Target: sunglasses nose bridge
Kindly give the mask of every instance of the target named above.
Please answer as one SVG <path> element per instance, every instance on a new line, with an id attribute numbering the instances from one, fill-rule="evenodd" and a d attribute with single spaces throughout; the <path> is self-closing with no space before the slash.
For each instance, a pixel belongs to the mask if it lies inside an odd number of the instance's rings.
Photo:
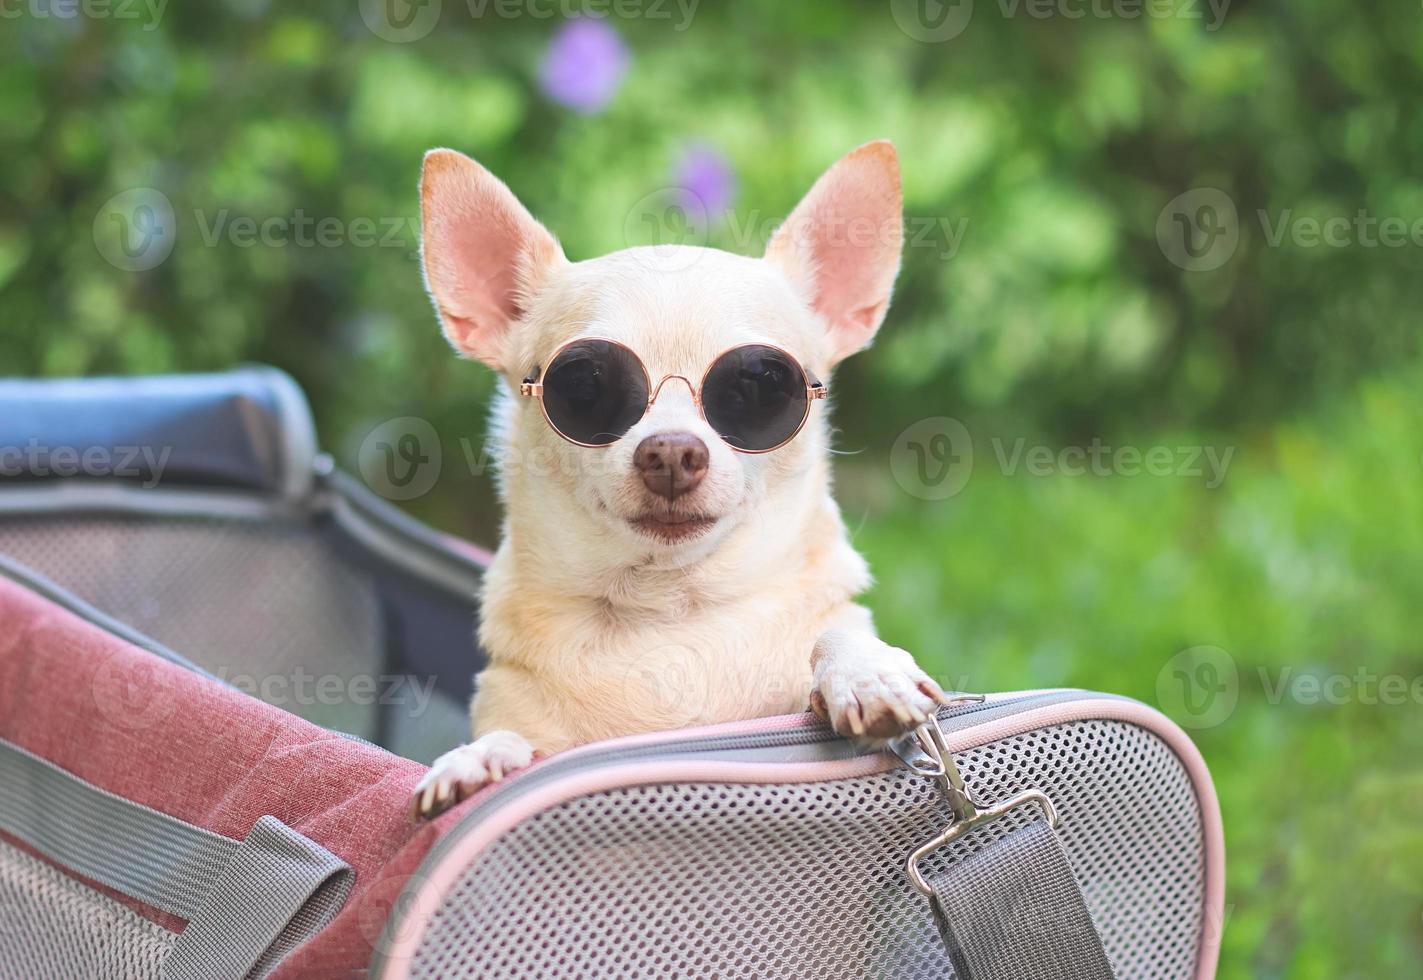
<path id="1" fill-rule="evenodd" d="M 700 395 L 692 381 L 683 374 L 668 374 L 661 379 L 656 386 L 649 400 L 649 407 L 656 402 L 666 384 L 673 380 L 679 380 L 685 384 L 692 398 L 694 404 L 700 405 Z"/>

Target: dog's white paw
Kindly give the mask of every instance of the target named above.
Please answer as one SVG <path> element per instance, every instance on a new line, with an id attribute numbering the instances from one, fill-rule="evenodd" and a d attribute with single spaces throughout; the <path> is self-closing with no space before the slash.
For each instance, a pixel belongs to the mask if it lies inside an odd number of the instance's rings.
<path id="1" fill-rule="evenodd" d="M 950 703 L 938 683 L 921 669 L 907 651 L 887 644 L 871 634 L 833 629 L 819 637 L 812 656 L 812 709 L 841 735 L 868 740 L 890 739 L 922 725 L 935 710 L 935 705 Z"/>
<path id="2" fill-rule="evenodd" d="M 482 736 L 472 743 L 461 746 L 439 757 L 416 786 L 412 797 L 411 810 L 414 820 L 428 819 L 464 800 L 488 784 L 501 780 L 505 775 L 531 764 L 535 751 L 526 739 L 512 731 L 494 731 Z"/>

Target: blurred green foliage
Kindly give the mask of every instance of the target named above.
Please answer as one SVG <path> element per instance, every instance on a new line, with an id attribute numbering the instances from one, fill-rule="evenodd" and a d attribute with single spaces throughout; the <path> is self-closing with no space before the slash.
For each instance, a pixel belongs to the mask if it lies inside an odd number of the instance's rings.
<path id="1" fill-rule="evenodd" d="M 837 377 L 841 499 L 881 582 L 870 597 L 885 633 L 950 677 L 990 689 L 1077 684 L 1159 701 L 1158 678 L 1176 652 L 1205 644 L 1226 650 L 1239 668 L 1239 706 L 1219 725 L 1194 731 L 1218 779 L 1231 857 L 1223 976 L 1386 977 L 1423 974 L 1423 706 L 1275 703 L 1260 672 L 1423 675 L 1423 449 L 1417 314 L 1423 295 L 1423 243 L 1314 245 L 1268 233 L 1283 217 L 1423 219 L 1423 11 L 1410 5 L 1244 2 L 1178 4 L 1177 17 L 1035 17 L 1003 0 L 981 0 L 962 35 L 939 44 L 912 39 L 885 3 L 699 4 L 692 18 L 613 18 L 631 54 L 627 76 L 606 109 L 586 116 L 551 103 L 539 90 L 538 66 L 561 17 L 500 17 L 483 4 L 446 1 L 437 29 L 406 44 L 369 30 L 356 0 L 278 6 L 262 0 L 168 4 L 159 16 L 56 16 L 47 0 L 7 3 L 0 25 L 0 373 L 47 375 L 207 370 L 256 359 L 285 367 L 311 395 L 323 440 L 350 466 L 363 436 L 382 419 L 411 414 L 433 421 L 450 457 L 481 441 L 491 376 L 449 354 L 421 289 L 415 252 L 416 178 L 422 151 L 438 144 L 466 150 L 502 176 L 577 259 L 642 241 L 635 204 L 667 184 L 685 146 L 704 143 L 726 156 L 739 188 L 732 214 L 710 224 L 710 243 L 750 253 L 827 164 L 861 141 L 888 135 L 901 149 L 911 238 L 894 307 L 879 344 Z M 1189 477 L 1006 473 L 991 447 L 1018 441 L 1045 446 L 1230 446 L 1235 454 L 1220 488 Z M 975 439 L 974 475 L 957 497 L 921 501 L 891 479 L 889 448 L 912 421 L 937 414 L 964 420 Z M 1166 202 L 1194 187 L 1220 188 L 1238 211 L 1239 247 L 1218 269 L 1186 273 L 1159 248 L 1156 228 Z M 175 208 L 177 247 L 151 271 L 116 269 L 96 249 L 94 224 L 110 197 L 137 186 L 159 190 Z M 448 529 L 489 540 L 498 526 L 488 475 L 452 465 L 415 512 Z M 285 222 L 336 218 L 349 233 L 338 246 L 241 242 L 213 228 L 237 218 Z M 352 241 L 360 220 L 376 224 L 378 244 Z"/>

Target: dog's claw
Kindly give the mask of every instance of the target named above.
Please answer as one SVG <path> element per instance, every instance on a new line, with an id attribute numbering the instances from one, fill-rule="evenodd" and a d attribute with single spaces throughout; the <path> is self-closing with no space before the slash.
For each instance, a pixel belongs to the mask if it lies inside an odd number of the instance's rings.
<path id="1" fill-rule="evenodd" d="M 470 797 L 484 786 L 502 780 L 507 774 L 530 764 L 534 753 L 528 742 L 516 733 L 497 730 L 441 756 L 419 782 L 412 793 L 411 813 L 415 820 L 429 819 Z"/>
<path id="2" fill-rule="evenodd" d="M 906 729 L 923 723 L 924 717 L 923 713 L 913 710 L 910 706 L 897 701 L 890 700 L 888 704 L 889 709 Z"/>
<path id="3" fill-rule="evenodd" d="M 865 735 L 865 728 L 862 713 L 857 700 L 853 700 L 853 695 L 852 700 L 844 707 L 845 717 L 852 732 L 856 737 Z"/>
<path id="4" fill-rule="evenodd" d="M 863 740 L 890 739 L 926 723 L 938 703 L 949 703 L 938 685 L 915 664 L 911 655 L 868 634 L 833 631 L 820 638 L 813 660 L 815 704 L 838 733 Z"/>
<path id="5" fill-rule="evenodd" d="M 918 689 L 938 704 L 947 707 L 952 706 L 953 702 L 934 679 L 926 676 L 919 681 Z"/>

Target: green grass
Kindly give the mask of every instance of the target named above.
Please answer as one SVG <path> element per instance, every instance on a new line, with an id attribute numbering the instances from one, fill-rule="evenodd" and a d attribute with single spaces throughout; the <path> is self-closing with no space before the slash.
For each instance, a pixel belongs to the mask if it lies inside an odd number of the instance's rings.
<path id="1" fill-rule="evenodd" d="M 888 458 L 853 457 L 841 466 L 841 499 L 879 581 L 870 599 L 884 636 L 912 650 L 946 681 L 979 690 L 1075 685 L 1126 694 L 1156 705 L 1192 727 L 1201 720 L 1182 707 L 1170 674 L 1157 683 L 1177 652 L 1202 645 L 1224 649 L 1237 667 L 1238 702 L 1229 716 L 1190 730 L 1211 767 L 1222 804 L 1228 852 L 1228 910 L 1221 977 L 1399 977 L 1423 972 L 1423 768 L 1423 657 L 1423 405 L 1417 396 L 1423 373 L 1413 370 L 1391 380 L 1372 382 L 1310 416 L 1244 437 L 1118 439 L 1117 444 L 1173 446 L 1206 442 L 1237 447 L 1224 483 L 1213 491 L 1191 477 L 1004 475 L 985 436 L 975 432 L 974 473 L 961 493 L 932 503 L 901 493 L 889 474 Z M 1333 676 L 1332 701 L 1276 694 L 1281 680 Z M 1367 703 L 1386 674 L 1412 686 L 1401 704 Z"/>

